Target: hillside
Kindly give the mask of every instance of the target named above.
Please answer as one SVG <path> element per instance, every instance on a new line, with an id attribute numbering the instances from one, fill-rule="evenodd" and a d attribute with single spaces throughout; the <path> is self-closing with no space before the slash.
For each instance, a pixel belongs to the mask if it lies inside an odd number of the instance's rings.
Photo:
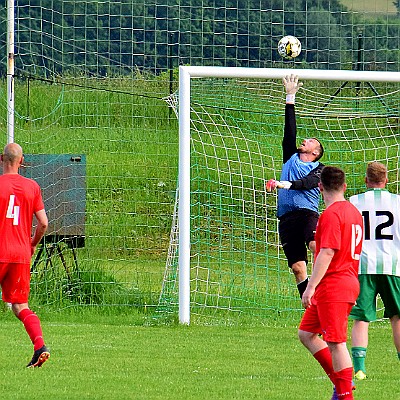
<path id="1" fill-rule="evenodd" d="M 386 12 L 392 14 L 396 14 L 397 10 L 394 4 L 393 5 L 393 0 L 341 0 L 341 3 L 350 9 L 356 11 L 364 12 L 369 13 L 380 13 L 378 12 L 384 13 Z"/>

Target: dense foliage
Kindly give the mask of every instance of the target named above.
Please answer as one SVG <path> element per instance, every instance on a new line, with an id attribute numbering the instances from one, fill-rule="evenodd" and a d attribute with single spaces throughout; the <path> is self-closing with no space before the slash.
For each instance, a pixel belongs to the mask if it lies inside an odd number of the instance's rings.
<path id="1" fill-rule="evenodd" d="M 227 0 L 220 2 L 213 0 L 128 0 L 106 1 L 90 0 L 86 1 L 22 0 L 16 2 L 16 65 L 20 73 L 38 75 L 71 74 L 103 76 L 111 74 L 128 74 L 135 68 L 146 69 L 157 73 L 179 64 L 265 67 L 281 61 L 276 51 L 276 44 L 280 37 L 286 34 L 294 34 L 302 41 L 304 50 L 298 61 L 312 67 L 336 69 L 353 67 L 359 55 L 359 47 L 365 49 L 362 55 L 363 68 L 386 70 L 398 70 L 400 59 L 399 46 L 400 19 L 396 17 L 387 18 L 383 15 L 378 19 L 351 12 L 337 0 L 271 0 L 263 3 L 258 0 Z M 6 32 L 6 11 L 4 7 L 0 31 Z M 6 34 L 0 35 L 0 49 L 5 46 Z M 5 63 L 1 63 L 0 72 L 5 74 Z"/>

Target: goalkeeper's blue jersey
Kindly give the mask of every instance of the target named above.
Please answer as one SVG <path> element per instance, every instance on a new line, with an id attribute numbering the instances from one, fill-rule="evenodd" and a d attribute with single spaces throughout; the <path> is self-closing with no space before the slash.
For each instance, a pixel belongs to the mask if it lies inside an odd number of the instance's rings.
<path id="1" fill-rule="evenodd" d="M 307 190 L 280 189 L 278 192 L 278 205 L 277 214 L 278 218 L 289 212 L 301 209 L 307 209 L 318 212 L 320 191 L 318 187 Z M 312 162 L 305 162 L 301 161 L 298 153 L 294 153 L 283 166 L 280 180 L 285 181 L 293 181 L 298 180 L 304 177 L 308 174 L 320 164 L 318 161 Z"/>

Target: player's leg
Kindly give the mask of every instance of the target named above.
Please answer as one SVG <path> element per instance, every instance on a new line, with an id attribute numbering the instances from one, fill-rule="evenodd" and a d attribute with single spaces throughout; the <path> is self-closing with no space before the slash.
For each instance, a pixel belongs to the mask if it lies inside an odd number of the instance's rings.
<path id="1" fill-rule="evenodd" d="M 318 220 L 318 214 L 311 211 L 307 211 L 302 214 L 300 224 L 302 228 L 304 241 L 312 254 L 312 263 L 314 262 L 316 249 L 315 237 L 315 233 Z M 298 288 L 302 295 L 306 288 L 308 283 L 307 268 L 305 263 L 305 273 L 306 275 L 304 279 L 297 283 Z M 307 261 L 307 255 L 306 257 L 306 263 Z"/>
<path id="2" fill-rule="evenodd" d="M 312 254 L 313 260 L 311 261 L 314 261 L 315 254 L 316 250 L 315 233 L 319 217 L 317 213 L 310 211 L 308 212 L 307 212 L 302 223 L 303 229 L 304 229 L 304 233 L 305 241 L 308 247 Z"/>
<path id="3" fill-rule="evenodd" d="M 346 342 L 337 343 L 335 342 L 327 342 L 332 358 L 333 369 L 334 369 L 335 390 L 337 398 L 344 399 L 353 399 L 353 395 L 352 393 L 353 387 L 352 378 L 353 372 L 353 368 L 351 358 L 347 348 Z"/>
<path id="4" fill-rule="evenodd" d="M 333 398 L 346 399 L 354 399 L 352 394 L 353 386 L 352 378 L 353 374 L 353 369 L 351 357 L 346 345 L 347 337 L 348 317 L 352 308 L 352 304 L 346 303 L 331 302 L 327 301 L 326 303 L 319 303 L 317 307 L 323 338 L 326 342 L 332 357 L 332 364 L 334 372 L 334 380 L 335 388 Z"/>
<path id="5" fill-rule="evenodd" d="M 17 317 L 23 324 L 28 335 L 34 347 L 34 354 L 31 361 L 28 363 L 27 367 L 41 367 L 44 362 L 50 357 L 50 353 L 44 342 L 42 329 L 39 317 L 30 309 L 28 303 L 12 303 L 12 309 L 14 313 Z"/>
<path id="6" fill-rule="evenodd" d="M 355 320 L 353 326 L 351 336 L 351 342 L 352 344 L 351 351 L 354 367 L 354 375 L 355 379 L 360 380 L 366 379 L 366 370 L 365 361 L 367 352 L 368 342 L 368 334 L 369 322 L 359 320 Z"/>
<path id="7" fill-rule="evenodd" d="M 384 317 L 388 318 L 390 319 L 393 337 L 394 344 L 396 348 L 398 357 L 400 361 L 400 357 L 400 288 L 400 277 L 387 275 L 381 275 L 379 281 L 379 292 L 385 308 Z"/>
<path id="8" fill-rule="evenodd" d="M 3 300 L 11 304 L 12 311 L 23 324 L 28 335 L 34 347 L 34 355 L 31 362 L 27 366 L 40 366 L 49 358 L 50 354 L 44 343 L 42 330 L 40 321 L 37 315 L 29 309 L 28 300 L 30 288 L 30 264 L 19 264 L 15 263 L 9 265 L 8 271 L 3 280 L 2 284 L 3 296 Z"/>
<path id="9" fill-rule="evenodd" d="M 359 275 L 360 289 L 360 293 L 355 306 L 351 309 L 350 318 L 354 320 L 351 336 L 351 342 L 352 344 L 351 351 L 354 367 L 354 378 L 361 381 L 367 377 L 366 364 L 365 365 L 368 345 L 368 332 L 369 322 L 376 319 L 376 297 L 378 292 L 377 275 L 371 275 L 364 274 Z"/>
<path id="10" fill-rule="evenodd" d="M 397 354 L 400 361 L 400 319 L 398 315 L 396 315 L 391 318 L 390 319 L 392 330 L 393 335 L 393 339 L 397 352 Z"/>
<path id="11" fill-rule="evenodd" d="M 301 297 L 303 292 L 304 292 L 308 282 L 308 278 L 306 262 L 304 261 L 299 261 L 292 263 L 290 267 L 295 277 L 295 280 Z M 304 284 L 305 286 L 303 289 L 300 284 Z"/>
<path id="12" fill-rule="evenodd" d="M 300 297 L 301 298 L 305 290 L 308 283 L 307 265 L 308 261 L 307 256 L 307 248 L 305 244 L 305 239 L 303 234 L 303 228 L 300 212 L 294 212 L 282 218 L 279 222 L 279 234 L 282 247 L 288 262 L 288 266 L 293 272 Z"/>
<path id="13" fill-rule="evenodd" d="M 28 303 L 12 303 L 12 310 L 16 316 L 23 324 L 27 333 L 30 338 L 33 345 L 35 351 L 39 349 L 44 346 L 43 334 L 39 317 L 30 309 Z"/>
<path id="14" fill-rule="evenodd" d="M 305 312 L 299 327 L 298 334 L 299 339 L 301 342 L 309 351 L 322 367 L 327 375 L 331 380 L 334 385 L 334 373 L 331 354 L 325 341 L 320 337 L 321 329 L 319 322 L 317 309 L 315 305 L 311 305 Z"/>
<path id="15" fill-rule="evenodd" d="M 320 338 L 319 334 L 314 333 L 301 330 L 299 330 L 298 335 L 301 342 L 310 352 L 317 361 L 321 366 L 334 385 L 335 385 L 335 379 L 333 366 L 331 353 L 327 345 L 327 343 Z"/>
<path id="16" fill-rule="evenodd" d="M 308 244 L 308 248 L 309 248 L 311 252 L 313 257 L 313 262 L 315 258 L 316 247 L 316 243 L 315 240 L 310 240 Z M 315 231 L 314 232 L 315 234 Z"/>

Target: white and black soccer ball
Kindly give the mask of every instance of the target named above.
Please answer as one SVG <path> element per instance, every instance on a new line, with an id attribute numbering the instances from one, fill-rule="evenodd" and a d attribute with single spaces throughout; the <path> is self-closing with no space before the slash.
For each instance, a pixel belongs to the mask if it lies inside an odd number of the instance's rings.
<path id="1" fill-rule="evenodd" d="M 301 52 L 301 42 L 294 36 L 289 35 L 284 37 L 279 41 L 278 46 L 278 52 L 283 58 L 288 59 L 292 59 L 298 56 Z"/>

